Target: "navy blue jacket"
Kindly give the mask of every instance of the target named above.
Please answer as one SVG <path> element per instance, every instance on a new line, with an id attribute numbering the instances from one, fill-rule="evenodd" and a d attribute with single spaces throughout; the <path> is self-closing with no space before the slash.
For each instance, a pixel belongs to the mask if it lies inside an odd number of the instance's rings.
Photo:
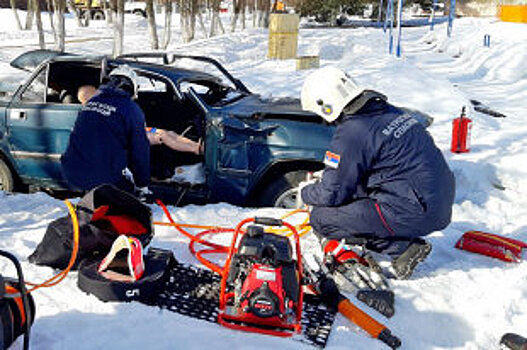
<path id="1" fill-rule="evenodd" d="M 391 105 L 377 97 L 369 100 L 357 113 L 341 116 L 325 159 L 326 166 L 321 182 L 305 187 L 301 193 L 303 201 L 308 205 L 330 207 L 346 205 L 359 198 L 370 197 L 378 203 L 385 220 L 395 235 L 408 236 L 420 236 L 446 227 L 450 222 L 455 190 L 454 177 L 441 152 L 435 145 L 432 138 L 420 123 L 404 111 Z"/>
<path id="2" fill-rule="evenodd" d="M 111 82 L 100 87 L 96 95 L 91 98 L 83 107 L 79 114 L 69 139 L 69 144 L 61 159 L 63 171 L 69 183 L 80 189 L 88 190 L 105 183 L 116 184 L 122 180 L 122 172 L 127 166 L 133 174 L 135 183 L 139 187 L 148 186 L 150 179 L 150 148 L 145 129 L 145 117 L 139 106 L 131 100 L 129 95 L 122 90 L 114 87 Z"/>

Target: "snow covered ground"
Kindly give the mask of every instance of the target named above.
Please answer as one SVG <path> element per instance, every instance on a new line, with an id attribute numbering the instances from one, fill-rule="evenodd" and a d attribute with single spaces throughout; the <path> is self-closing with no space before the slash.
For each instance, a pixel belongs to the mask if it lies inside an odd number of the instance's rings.
<path id="1" fill-rule="evenodd" d="M 492 19 L 456 19 L 452 38 L 447 39 L 445 25 L 436 26 L 434 33 L 425 27 L 403 29 L 403 58 L 397 59 L 387 54 L 387 38 L 380 29 L 301 29 L 299 37 L 299 55 L 320 55 L 322 65 L 334 65 L 346 70 L 362 84 L 387 94 L 392 103 L 423 110 L 436 119 L 429 130 L 456 175 L 457 191 L 452 223 L 447 229 L 429 235 L 434 251 L 419 267 L 410 281 L 392 281 L 396 297 L 396 315 L 389 320 L 372 311 L 371 315 L 386 324 L 403 342 L 402 349 L 498 349 L 499 338 L 506 332 L 527 333 L 527 263 L 511 264 L 454 249 L 454 243 L 468 229 L 488 231 L 527 241 L 527 123 L 524 119 L 527 113 L 527 25 L 502 23 Z M 76 288 L 76 273 L 71 273 L 59 286 L 33 293 L 38 308 L 31 341 L 33 349 L 183 349 L 213 347 L 220 349 L 295 349 L 302 346 L 290 340 L 237 332 L 136 303 L 126 304 L 104 303 Z M 298 97 L 303 80 L 309 71 L 295 71 L 295 61 L 266 61 L 267 30 L 251 29 L 184 44 L 179 43 L 178 21 L 175 17 L 174 41 L 168 49 L 187 53 L 209 55 L 218 59 L 251 89 L 265 95 Z M 42 238 L 47 225 L 53 220 L 66 214 L 67 210 L 61 202 L 42 193 L 7 195 L 0 192 L 0 248 L 13 252 L 22 262 L 27 279 L 37 282 L 55 273 L 50 269 L 29 264 L 26 259 Z M 0 83 L 17 83 L 22 75 L 8 65 L 9 61 L 24 51 L 37 47 L 36 31 L 17 32 L 11 10 L 0 10 Z M 283 211 L 272 209 L 247 209 L 224 204 L 170 208 L 177 222 L 230 226 L 256 213 L 279 216 Z M 112 33 L 103 23 L 92 22 L 91 28 L 77 28 L 73 20 L 68 18 L 67 51 L 89 53 L 111 53 Z M 385 349 L 383 344 L 371 338 L 340 316 L 334 325 L 327 349 Z M 456 155 L 450 153 L 451 122 L 464 104 L 474 122 L 471 153 Z M 187 241 L 170 228 L 156 227 L 156 237 L 150 245 L 172 249 L 180 261 L 195 262 L 186 248 Z M 125 34 L 125 52 L 147 51 L 147 25 L 144 19 L 128 16 Z M 479 100 L 509 117 L 498 119 L 471 110 L 469 99 Z M 307 251 L 314 252 L 314 240 L 309 235 L 302 243 Z M 13 269 L 2 259 L 0 266 L 2 274 L 13 274 Z M 165 220 L 160 209 L 153 206 L 156 221 Z M 491 48 L 482 46 L 485 33 L 491 36 Z M 45 37 L 50 43 L 52 39 L 49 29 Z M 13 348 L 20 349 L 22 343 L 19 339 Z"/>

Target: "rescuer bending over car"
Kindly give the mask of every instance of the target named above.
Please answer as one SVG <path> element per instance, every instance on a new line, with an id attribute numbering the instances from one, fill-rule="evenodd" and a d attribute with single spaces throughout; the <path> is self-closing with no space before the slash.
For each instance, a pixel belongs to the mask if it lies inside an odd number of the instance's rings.
<path id="1" fill-rule="evenodd" d="M 392 256 L 391 271 L 397 278 L 404 279 L 409 278 L 417 264 L 426 258 L 432 246 L 421 237 L 434 231 L 443 229 L 450 223 L 455 190 L 454 177 L 441 152 L 435 145 L 433 139 L 420 123 L 404 111 L 388 103 L 384 95 L 358 86 L 347 74 L 334 67 L 323 67 L 306 78 L 301 94 L 302 107 L 317 114 L 326 120 L 336 124 L 336 129 L 324 160 L 325 168 L 319 182 L 301 185 L 301 198 L 304 203 L 312 207 L 310 223 L 316 235 L 320 238 L 325 253 L 333 254 L 337 259 L 347 248 L 343 243 L 350 245 L 361 245 L 367 250 Z"/>
<path id="2" fill-rule="evenodd" d="M 196 142 L 170 131 L 153 128 L 145 128 L 145 117 L 140 107 L 132 100 L 137 94 L 137 75 L 129 66 L 120 66 L 110 73 L 108 81 L 97 89 L 91 85 L 84 85 L 78 88 L 77 98 L 83 106 L 71 134 L 68 147 L 61 160 L 63 171 L 69 183 L 81 190 L 89 190 L 104 183 L 109 183 L 129 192 L 134 192 L 136 187 L 145 191 L 150 181 L 150 145 L 163 143 L 174 150 L 199 154 L 203 152 L 202 142 Z M 134 179 L 126 175 L 129 169 Z"/>
<path id="3" fill-rule="evenodd" d="M 110 72 L 107 82 L 100 86 L 97 93 L 84 104 L 77 118 L 66 150 L 61 159 L 63 173 L 70 184 L 81 190 L 89 190 L 101 184 L 112 184 L 119 188 L 133 193 L 135 186 L 140 188 L 148 186 L 150 179 L 150 155 L 149 142 L 146 136 L 145 127 L 145 116 L 141 109 L 132 99 L 137 93 L 137 77 L 134 71 L 128 66 L 122 65 Z M 134 184 L 122 173 L 127 167 L 133 175 Z"/>

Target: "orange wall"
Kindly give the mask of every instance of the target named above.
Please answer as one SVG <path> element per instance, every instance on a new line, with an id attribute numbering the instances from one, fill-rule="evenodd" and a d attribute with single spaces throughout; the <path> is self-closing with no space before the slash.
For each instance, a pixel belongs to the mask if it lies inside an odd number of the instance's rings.
<path id="1" fill-rule="evenodd" d="M 500 5 L 499 10 L 499 16 L 502 21 L 508 22 L 527 23 L 527 5 Z"/>

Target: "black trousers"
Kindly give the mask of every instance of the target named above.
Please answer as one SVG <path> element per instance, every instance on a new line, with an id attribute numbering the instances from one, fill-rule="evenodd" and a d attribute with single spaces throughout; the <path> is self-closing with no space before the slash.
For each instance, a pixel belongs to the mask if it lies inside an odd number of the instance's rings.
<path id="1" fill-rule="evenodd" d="M 324 238 L 329 239 L 340 240 L 344 239 L 347 244 L 364 246 L 368 249 L 376 252 L 386 254 L 395 258 L 404 252 L 408 247 L 414 238 L 399 235 L 390 228 L 382 213 L 382 206 L 377 204 L 375 201 L 369 198 L 361 198 L 349 204 L 337 207 L 314 207 L 311 213 L 310 222 L 314 232 L 320 239 Z"/>

